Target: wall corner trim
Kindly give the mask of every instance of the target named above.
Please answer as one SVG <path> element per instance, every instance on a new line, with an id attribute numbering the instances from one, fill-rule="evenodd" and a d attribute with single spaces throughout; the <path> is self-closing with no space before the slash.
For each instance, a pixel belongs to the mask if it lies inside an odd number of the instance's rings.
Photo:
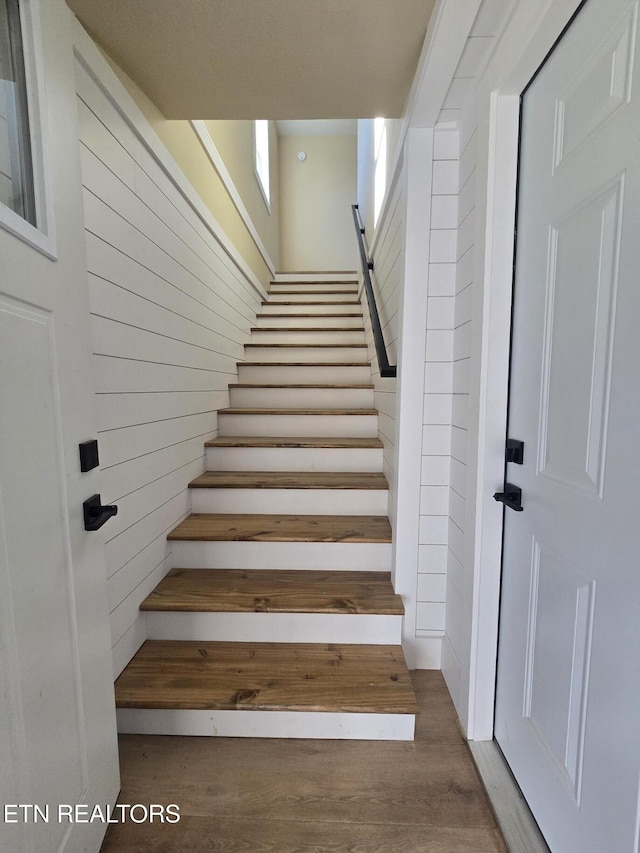
<path id="1" fill-rule="evenodd" d="M 263 243 L 247 209 L 219 152 L 203 120 L 192 120 L 190 123 L 214 169 L 222 181 L 238 213 L 242 219 L 264 261 L 271 272 L 273 277 L 276 272 L 276 268 L 266 248 Z"/>
<path id="2" fill-rule="evenodd" d="M 73 29 L 74 54 L 84 69 L 113 105 L 119 114 L 130 127 L 132 131 L 152 156 L 241 274 L 262 298 L 266 299 L 266 291 L 259 280 L 238 251 L 220 224 L 211 213 L 153 129 L 126 89 L 118 79 L 90 37 L 76 18 Z"/>

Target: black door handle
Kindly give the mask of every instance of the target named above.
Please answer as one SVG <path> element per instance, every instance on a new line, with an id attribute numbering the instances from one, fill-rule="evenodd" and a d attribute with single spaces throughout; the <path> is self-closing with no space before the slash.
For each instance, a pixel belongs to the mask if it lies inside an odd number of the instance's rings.
<path id="1" fill-rule="evenodd" d="M 118 507 L 114 505 L 101 505 L 101 495 L 97 494 L 86 500 L 83 504 L 84 526 L 86 531 L 95 531 L 99 529 L 112 517 L 116 515 L 118 511 Z"/>
<path id="2" fill-rule="evenodd" d="M 522 499 L 522 492 L 520 488 L 510 483 L 505 483 L 504 492 L 498 492 L 494 494 L 494 500 L 501 502 L 507 507 L 518 512 L 523 512 Z"/>

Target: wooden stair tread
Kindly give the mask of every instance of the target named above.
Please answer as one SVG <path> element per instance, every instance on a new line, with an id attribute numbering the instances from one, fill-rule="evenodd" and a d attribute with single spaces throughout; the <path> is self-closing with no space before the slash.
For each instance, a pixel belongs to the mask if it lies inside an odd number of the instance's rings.
<path id="1" fill-rule="evenodd" d="M 351 313 L 345 313 L 315 314 L 303 313 L 298 314 L 290 313 L 286 314 L 266 313 L 261 313 L 256 315 L 257 318 L 267 319 L 271 318 L 292 319 L 307 318 L 311 317 L 316 318 L 357 318 L 362 317 L 362 312 L 355 312 Z"/>
<path id="2" fill-rule="evenodd" d="M 309 472 L 219 471 L 206 471 L 189 483 L 189 488 L 276 489 L 327 489 L 346 490 L 350 489 L 369 490 L 388 490 L 388 483 L 383 473 L 347 473 L 316 471 Z"/>
<path id="3" fill-rule="evenodd" d="M 376 409 L 329 409 L 307 408 L 244 408 L 230 407 L 218 410 L 218 414 L 226 414 L 237 415 L 241 414 L 250 415 L 322 415 L 339 416 L 366 415 L 370 416 L 379 414 Z"/>
<path id="4" fill-rule="evenodd" d="M 315 711 L 325 712 L 415 714 L 417 707 L 409 674 L 400 646 L 380 646 L 358 645 L 170 641 L 151 641 L 147 640 L 117 680 L 115 686 L 117 708 L 148 708 L 218 710 Z"/>
<path id="5" fill-rule="evenodd" d="M 183 569 L 174 567 L 143 602 L 140 609 L 147 611 L 221 612 L 367 614 L 403 615 L 404 611 L 401 597 L 394 593 L 388 572 L 297 570 Z"/>
<path id="6" fill-rule="evenodd" d="M 275 302 L 263 301 L 260 303 L 263 305 L 271 304 L 272 305 L 296 305 L 300 306 L 307 305 L 311 306 L 330 305 L 360 305 L 360 300 L 327 300 L 306 302 L 299 300 L 294 301 L 279 301 Z"/>
<path id="7" fill-rule="evenodd" d="M 270 280 L 270 286 L 275 285 L 284 285 L 288 286 L 295 285 L 303 285 L 316 286 L 320 284 L 332 284 L 349 285 L 358 284 L 358 280 L 355 276 L 351 278 L 339 279 L 319 279 L 315 280 L 301 279 L 297 280 L 293 279 L 285 281 L 275 280 Z M 356 276 L 352 271 L 340 271 L 340 274 L 351 275 Z M 306 272 L 294 271 L 294 274 L 306 274 Z M 326 274 L 322 272 L 321 274 Z"/>
<path id="8" fill-rule="evenodd" d="M 270 296 L 291 295 L 352 295 L 358 292 L 354 282 L 351 287 L 340 290 L 336 288 L 317 288 L 313 289 L 305 287 L 303 291 L 292 289 L 294 290 L 281 290 L 270 292 Z"/>
<path id="9" fill-rule="evenodd" d="M 353 333 L 364 332 L 364 327 L 355 328 L 333 327 L 296 327 L 290 326 L 288 327 L 252 327 L 250 332 L 266 332 L 270 333 L 281 332 L 308 333 L 330 332 L 333 333 Z"/>
<path id="10" fill-rule="evenodd" d="M 229 384 L 228 388 L 259 388 L 280 389 L 284 388 L 299 389 L 364 389 L 369 390 L 374 389 L 374 385 L 370 384 L 320 383 L 236 383 L 234 384 Z"/>
<path id="11" fill-rule="evenodd" d="M 286 348 L 298 348 L 302 349 L 307 348 L 358 348 L 362 349 L 367 347 L 367 344 L 344 343 L 332 343 L 328 344 L 324 343 L 305 344 L 297 343 L 268 343 L 250 343 L 244 344 L 245 348 L 257 347 Z"/>
<path id="12" fill-rule="evenodd" d="M 275 367 L 297 367 L 328 368 L 351 367 L 356 367 L 361 368 L 370 366 L 367 362 L 332 362 L 324 363 L 315 361 L 309 362 L 266 362 L 244 361 L 239 363 L 241 367 L 264 367 L 268 368 Z"/>
<path id="13" fill-rule="evenodd" d="M 254 447 L 269 448 L 273 447 L 292 448 L 383 448 L 383 442 L 377 438 L 343 437 L 298 437 L 228 436 L 220 436 L 205 442 L 205 447 Z"/>
<path id="14" fill-rule="evenodd" d="M 167 538 L 171 541 L 231 541 L 286 542 L 386 543 L 391 543 L 391 528 L 387 517 L 362 515 L 358 516 L 255 514 L 191 514 L 171 531 Z"/>

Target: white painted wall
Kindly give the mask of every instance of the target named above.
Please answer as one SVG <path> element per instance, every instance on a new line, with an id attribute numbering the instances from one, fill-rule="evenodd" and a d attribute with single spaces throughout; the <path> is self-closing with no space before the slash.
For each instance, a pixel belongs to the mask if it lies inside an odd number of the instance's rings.
<path id="1" fill-rule="evenodd" d="M 85 61 L 88 56 L 95 74 L 78 65 L 77 80 L 95 379 L 104 502 L 118 504 L 119 512 L 105 529 L 109 603 L 115 674 L 120 672 L 145 637 L 145 623 L 138 611 L 139 604 L 171 567 L 171 550 L 165 534 L 189 512 L 188 482 L 205 469 L 203 442 L 217 433 L 217 410 L 228 405 L 228 383 L 236 379 L 236 360 L 240 360 L 263 293 L 254 277 L 224 249 L 225 237 L 87 36 L 80 35 Z"/>
<path id="2" fill-rule="evenodd" d="M 357 253 L 351 211 L 357 192 L 357 140 L 355 135 L 280 136 L 279 143 L 280 218 L 280 271 L 352 271 L 356 269 Z M 303 162 L 297 156 L 302 150 L 307 154 Z"/>
<path id="3" fill-rule="evenodd" d="M 453 470 L 456 464 L 452 418 L 456 373 L 454 360 L 455 323 L 458 204 L 458 132 L 437 130 L 433 133 L 433 176 L 430 203 L 429 265 L 424 375 L 424 390 L 422 420 L 421 479 L 419 514 L 419 548 L 416 633 L 418 637 L 443 639 L 445 630 L 445 604 L 447 588 L 448 550 L 456 528 L 453 518 L 454 510 L 458 524 L 460 495 L 452 486 Z"/>
<path id="4" fill-rule="evenodd" d="M 458 132 L 410 129 L 395 160 L 397 167 L 390 181 L 388 196 L 369 248 L 375 261 L 374 285 L 379 303 L 388 313 L 382 320 L 386 340 L 392 344 L 392 362 L 399 362 L 399 380 L 376 380 L 376 403 L 381 411 L 381 431 L 385 444 L 385 472 L 390 483 L 390 516 L 394 530 L 394 569 L 396 590 L 402 594 L 406 609 L 404 647 L 412 667 L 439 668 L 445 628 L 445 609 L 451 505 L 455 506 L 459 523 L 461 495 L 451 496 L 452 434 L 458 207 Z M 359 122 L 359 149 L 363 156 L 359 166 L 360 205 L 364 222 L 372 222 L 373 198 L 371 188 L 374 163 L 371 154 L 371 122 Z M 378 372 L 370 333 L 370 353 L 374 375 Z"/>

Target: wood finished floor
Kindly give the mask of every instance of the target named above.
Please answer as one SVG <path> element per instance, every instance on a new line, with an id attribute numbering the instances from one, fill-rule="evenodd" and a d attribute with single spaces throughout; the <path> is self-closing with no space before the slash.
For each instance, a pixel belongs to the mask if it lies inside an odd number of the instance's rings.
<path id="1" fill-rule="evenodd" d="M 455 713 L 440 672 L 412 672 L 420 707 L 414 743 L 390 742 L 190 738 L 131 735 L 120 736 L 122 788 L 119 803 L 178 804 L 182 820 L 176 824 L 112 824 L 100 853 L 342 853 L 507 853 L 468 749 L 458 730 Z"/>

